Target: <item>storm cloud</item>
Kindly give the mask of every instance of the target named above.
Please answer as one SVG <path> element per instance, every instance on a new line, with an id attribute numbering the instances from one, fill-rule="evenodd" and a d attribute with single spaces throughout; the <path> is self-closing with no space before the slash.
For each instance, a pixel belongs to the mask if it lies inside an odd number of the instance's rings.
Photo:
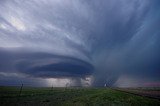
<path id="1" fill-rule="evenodd" d="M 17 80 L 22 80 L 22 82 L 33 84 L 31 80 L 32 78 L 37 84 L 39 79 L 44 80 L 52 78 L 57 79 L 65 79 L 66 83 L 70 83 L 72 85 L 82 86 L 86 83 L 91 86 L 102 86 L 106 84 L 109 86 L 143 86 L 143 84 L 134 84 L 139 82 L 144 83 L 160 83 L 159 73 L 160 67 L 160 42 L 159 44 L 160 36 L 160 4 L 159 0 L 136 0 L 132 1 L 128 0 L 76 0 L 29 0 L 25 1 L 19 0 L 1 0 L 0 5 L 0 76 L 2 76 L 0 80 L 1 84 L 8 79 L 10 85 L 12 82 L 10 79 L 14 79 L 13 80 L 13 84 L 18 83 Z M 44 82 L 36 85 L 45 85 L 46 81 L 41 81 Z M 67 82 L 66 78 L 71 82 Z"/>

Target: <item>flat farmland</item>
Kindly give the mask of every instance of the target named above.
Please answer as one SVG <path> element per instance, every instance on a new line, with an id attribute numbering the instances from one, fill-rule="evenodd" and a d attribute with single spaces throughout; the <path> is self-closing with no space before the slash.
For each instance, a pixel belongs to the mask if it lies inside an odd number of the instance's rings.
<path id="1" fill-rule="evenodd" d="M 134 95 L 144 96 L 150 98 L 152 98 L 160 100 L 160 88 L 122 88 L 124 89 L 121 88 L 117 89 L 119 88 L 115 89 L 116 90 L 122 91 L 127 93 L 136 94 Z"/>
<path id="2" fill-rule="evenodd" d="M 144 96 L 138 95 L 132 94 L 134 93 L 129 93 L 129 90 L 131 91 L 132 89 L 127 90 L 125 89 L 121 89 L 115 88 L 117 89 L 107 88 L 45 88 L 23 87 L 22 91 L 20 91 L 20 87 L 6 87 L 2 86 L 4 87 L 0 87 L 0 106 L 48 106 L 160 106 L 160 100 L 158 99 L 151 98 Z M 152 91 L 159 91 L 159 89 L 153 90 L 152 88 Z M 139 90 L 142 92 L 143 90 L 144 89 Z M 140 89 L 136 89 L 137 91 Z M 125 91 L 120 91 L 123 90 Z"/>

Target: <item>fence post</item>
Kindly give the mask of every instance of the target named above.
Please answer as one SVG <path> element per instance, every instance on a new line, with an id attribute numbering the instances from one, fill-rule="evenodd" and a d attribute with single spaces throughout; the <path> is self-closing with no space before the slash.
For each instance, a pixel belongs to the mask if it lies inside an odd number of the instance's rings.
<path id="1" fill-rule="evenodd" d="M 52 83 L 51 91 L 53 91 L 53 85 Z"/>

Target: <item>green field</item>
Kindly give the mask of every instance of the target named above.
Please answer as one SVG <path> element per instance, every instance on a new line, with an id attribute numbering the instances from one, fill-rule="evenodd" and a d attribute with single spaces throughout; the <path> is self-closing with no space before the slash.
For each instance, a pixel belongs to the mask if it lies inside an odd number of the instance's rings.
<path id="1" fill-rule="evenodd" d="M 140 96 L 138 96 L 131 94 L 119 91 L 114 90 L 110 88 L 42 88 L 24 87 L 20 95 L 20 87 L 0 87 L 0 106 L 160 106 L 160 101 L 158 100 Z"/>

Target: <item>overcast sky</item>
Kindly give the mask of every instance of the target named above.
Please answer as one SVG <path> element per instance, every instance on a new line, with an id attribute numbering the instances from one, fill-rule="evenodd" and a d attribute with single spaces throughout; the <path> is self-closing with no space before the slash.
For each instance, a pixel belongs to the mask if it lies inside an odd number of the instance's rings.
<path id="1" fill-rule="evenodd" d="M 28 86 L 104 86 L 105 83 L 109 86 L 129 87 L 146 86 L 160 86 L 160 0 L 0 0 L 0 85 L 19 85 L 23 83 Z"/>

